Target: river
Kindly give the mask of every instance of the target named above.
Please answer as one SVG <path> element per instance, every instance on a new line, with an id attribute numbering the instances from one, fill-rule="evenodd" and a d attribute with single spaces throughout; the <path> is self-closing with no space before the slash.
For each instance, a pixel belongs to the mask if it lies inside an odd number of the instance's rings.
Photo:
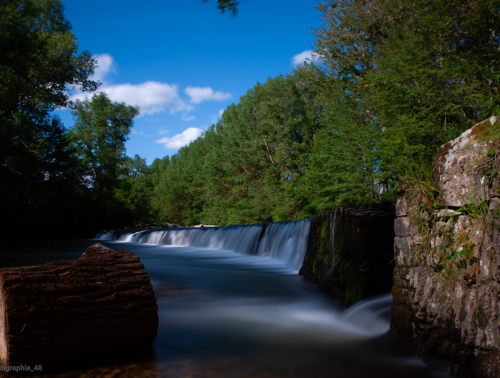
<path id="1" fill-rule="evenodd" d="M 391 298 L 390 294 L 365 301 L 345 310 L 341 304 L 331 300 L 297 274 L 298 266 L 294 254 L 304 254 L 303 235 L 307 235 L 303 222 L 288 223 L 282 230 L 261 229 L 259 236 L 248 226 L 244 229 L 236 227 L 216 230 L 176 230 L 125 234 L 118 237 L 104 233 L 99 240 L 45 240 L 20 242 L 2 254 L 2 267 L 31 265 L 79 258 L 86 248 L 97 241 L 113 249 L 127 249 L 139 256 L 149 274 L 158 300 L 159 320 L 158 334 L 152 350 L 140 354 L 106 357 L 55 373 L 51 376 L 100 376 L 104 377 L 135 376 L 180 377 L 340 377 L 344 378 L 379 377 L 434 377 L 445 375 L 432 370 L 419 358 L 411 356 L 403 341 L 394 338 L 389 332 Z"/>

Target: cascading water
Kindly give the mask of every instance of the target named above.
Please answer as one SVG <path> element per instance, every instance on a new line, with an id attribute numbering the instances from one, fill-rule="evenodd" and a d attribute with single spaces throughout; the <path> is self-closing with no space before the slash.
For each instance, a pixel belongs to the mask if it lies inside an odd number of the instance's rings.
<path id="1" fill-rule="evenodd" d="M 300 269 L 306 252 L 310 220 L 306 219 L 302 221 L 290 222 L 278 222 L 244 226 L 225 226 L 217 228 L 188 228 L 133 231 L 125 233 L 118 233 L 114 231 L 98 234 L 97 239 L 152 244 L 159 244 L 177 246 L 191 246 L 203 248 L 231 250 L 240 253 L 275 258 L 284 262 L 287 266 L 296 271 Z"/>
<path id="2" fill-rule="evenodd" d="M 149 275 L 157 298 L 159 322 L 158 334 L 152 355 L 135 357 L 124 356 L 117 368 L 121 371 L 134 371 L 135 376 L 148 376 L 153 371 L 164 377 L 181 376 L 246 378 L 264 376 L 274 378 L 342 377 L 425 378 L 435 377 L 420 360 L 415 358 L 388 334 L 392 298 L 390 294 L 358 303 L 347 310 L 318 291 L 299 276 L 289 272 L 299 269 L 307 248 L 309 230 L 312 222 L 307 220 L 296 222 L 269 223 L 259 225 L 210 228 L 189 228 L 115 231 L 99 235 L 103 244 L 114 249 L 127 248 L 139 257 Z M 78 259 L 93 240 L 45 240 L 34 243 L 30 250 L 24 241 L 11 254 L 2 254 L 2 263 L 12 266 Z M 329 222 L 332 228 L 336 218 L 332 212 Z M 105 365 L 102 376 L 112 371 Z M 96 375 L 82 370 L 81 376 Z"/>

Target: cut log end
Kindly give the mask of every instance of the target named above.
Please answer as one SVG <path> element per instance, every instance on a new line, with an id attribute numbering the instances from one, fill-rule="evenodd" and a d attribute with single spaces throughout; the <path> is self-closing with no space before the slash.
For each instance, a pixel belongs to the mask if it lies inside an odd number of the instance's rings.
<path id="1" fill-rule="evenodd" d="M 7 329 L 7 317 L 5 301 L 5 292 L 2 280 L 0 275 L 0 366 L 7 366 L 8 360 L 8 350 Z"/>
<path id="2" fill-rule="evenodd" d="M 115 251 L 100 245 L 93 245 L 87 249 L 80 259 L 68 262 L 58 262 L 28 267 L 0 269 L 0 366 L 54 364 L 64 360 L 84 358 L 92 354 L 98 354 L 108 351 L 153 343 L 156 337 L 158 324 L 158 309 L 154 291 L 144 266 L 132 252 L 124 250 Z"/>

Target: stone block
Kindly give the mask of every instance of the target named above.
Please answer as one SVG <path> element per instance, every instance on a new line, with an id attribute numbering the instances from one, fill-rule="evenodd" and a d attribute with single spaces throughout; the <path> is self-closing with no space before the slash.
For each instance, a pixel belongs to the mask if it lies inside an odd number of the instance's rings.
<path id="1" fill-rule="evenodd" d="M 403 197 L 398 198 L 396 202 L 396 217 L 400 217 L 407 216 L 408 214 L 409 207 L 407 198 L 403 196 Z"/>
<path id="2" fill-rule="evenodd" d="M 399 218 L 395 218 L 394 224 L 395 232 L 396 236 L 407 236 L 414 235 L 418 234 L 418 227 L 416 223 L 409 217 L 403 217 Z"/>
<path id="3" fill-rule="evenodd" d="M 500 199 L 498 198 L 492 198 L 490 202 L 489 209 L 490 213 L 494 213 L 498 211 L 500 211 Z"/>
<path id="4" fill-rule="evenodd" d="M 462 214 L 461 212 L 457 212 L 453 210 L 449 209 L 442 209 L 436 214 L 436 218 L 439 219 L 446 220 L 453 216 Z"/>
<path id="5" fill-rule="evenodd" d="M 482 176 L 478 169 L 485 161 L 485 154 L 494 147 L 483 135 L 500 125 L 500 117 L 493 117 L 463 133 L 460 137 L 441 147 L 435 160 L 434 179 L 436 188 L 442 193 L 438 198 L 438 203 L 443 206 L 431 215 L 426 214 L 422 205 L 427 199 L 415 196 L 415 200 L 409 200 L 407 195 L 397 201 L 396 208 L 394 251 L 395 260 L 392 317 L 392 327 L 395 332 L 411 339 L 416 352 L 437 351 L 443 358 L 449 356 L 455 364 L 453 371 L 457 372 L 457 366 L 469 372 L 463 376 L 486 377 L 500 377 L 500 300 L 500 215 L 500 182 L 498 178 L 492 183 Z M 467 204 L 477 204 L 488 201 L 490 215 L 478 217 L 464 210 L 458 213 L 459 208 Z M 489 353 L 496 365 L 494 373 L 481 358 L 481 353 Z M 426 219 L 430 230 L 418 229 L 413 214 Z M 478 367 L 476 373 L 470 375 L 472 366 Z M 463 251 L 459 258 L 453 253 Z M 445 269 L 438 269 L 441 264 Z"/>
<path id="6" fill-rule="evenodd" d="M 500 122 L 500 117 L 491 117 L 491 118 L 476 125 L 459 136 L 455 139 L 440 147 L 436 155 L 434 173 L 434 180 L 439 190 L 442 194 L 439 199 L 444 206 L 459 207 L 472 202 L 488 200 L 489 192 L 485 186 L 485 178 L 475 168 L 490 148 L 489 142 L 481 139 L 480 135 L 482 130 L 488 127 Z"/>
<path id="7" fill-rule="evenodd" d="M 418 248 L 418 243 L 415 242 L 414 237 L 415 236 L 406 236 L 404 237 L 396 237 L 394 240 L 394 250 L 396 253 L 399 249 L 400 250 L 404 253 L 406 261 L 410 258 L 410 254 L 416 252 Z"/>

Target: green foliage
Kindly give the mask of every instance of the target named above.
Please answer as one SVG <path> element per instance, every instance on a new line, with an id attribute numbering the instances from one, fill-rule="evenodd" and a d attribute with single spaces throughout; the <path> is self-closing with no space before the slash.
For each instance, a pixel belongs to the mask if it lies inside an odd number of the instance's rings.
<path id="1" fill-rule="evenodd" d="M 66 91 L 67 87 L 95 91 L 99 84 L 89 80 L 96 63 L 87 52 L 79 52 L 60 0 L 0 0 L 0 42 L 3 48 L 0 61 L 0 193 L 7 204 L 7 217 L 21 226 L 29 213 L 40 215 L 54 207 L 54 219 L 66 219 L 66 212 L 78 208 L 84 219 L 97 212 L 111 228 L 127 222 L 137 225 L 157 224 L 164 221 L 183 224 L 241 224 L 301 219 L 335 207 L 393 200 L 397 195 L 397 181 L 406 176 L 417 196 L 425 197 L 416 219 L 420 227 L 426 227 L 427 218 L 436 208 L 436 191 L 429 182 L 429 168 L 437 148 L 477 122 L 500 112 L 498 64 L 500 53 L 500 0 L 434 0 L 418 1 L 390 0 L 324 0 L 318 6 L 324 25 L 315 30 L 314 52 L 319 58 L 318 63 L 299 66 L 290 74 L 279 76 L 257 84 L 223 113 L 222 118 L 199 138 L 173 156 L 155 160 L 149 168 L 141 157 L 126 158 L 124 145 L 138 109 L 123 104 L 111 103 L 104 94 L 95 95 L 92 100 L 70 104 Z M 497 128 L 488 135 L 494 147 L 480 168 L 490 182 L 499 179 L 498 132 Z M 63 106 L 74 106 L 75 126 L 68 134 L 58 119 L 50 117 L 50 111 Z M 240 1 L 218 0 L 219 9 L 236 13 Z M 484 215 L 484 204 L 462 210 Z M 463 259 L 467 252 L 462 255 L 451 254 L 453 261 Z"/>
<path id="2" fill-rule="evenodd" d="M 188 223 L 188 219 L 215 224 L 247 223 L 301 219 L 335 207 L 393 200 L 397 195 L 397 181 L 405 176 L 425 199 L 416 219 L 422 229 L 428 226 L 426 216 L 435 210 L 437 192 L 430 182 L 430 168 L 437 148 L 479 121 L 497 112 L 499 103 L 496 63 L 500 57 L 500 0 L 405 1 L 401 0 L 325 0 L 316 7 L 322 14 L 323 25 L 314 31 L 316 37 L 314 53 L 319 57 L 319 63 L 300 66 L 290 75 L 280 76 L 257 85 L 241 98 L 239 103 L 228 107 L 218 125 L 213 125 L 191 149 L 204 145 L 193 177 L 173 178 L 178 196 L 160 206 L 171 207 L 163 216 Z M 177 164 L 187 167 L 190 153 L 182 152 L 185 156 Z M 196 192 L 201 202 L 191 203 Z M 498 160 L 495 153 L 490 162 Z"/>
<path id="3" fill-rule="evenodd" d="M 264 84 L 258 84 L 235 104 L 226 109 L 217 125 L 213 125 L 199 138 L 188 146 L 181 148 L 177 154 L 171 157 L 168 169 L 164 171 L 154 192 L 153 210 L 158 220 L 184 224 L 242 224 L 299 219 L 306 201 L 300 182 L 308 167 L 311 149 L 320 126 L 321 108 L 315 102 L 315 89 L 304 82 L 313 74 L 322 75 L 315 66 L 302 66 L 291 74 L 270 79 Z"/>
<path id="4" fill-rule="evenodd" d="M 318 8 L 323 14 L 324 26 L 316 30 L 315 52 L 329 74 L 324 83 L 318 82 L 325 109 L 325 116 L 320 138 L 313 151 L 308 183 L 313 191 L 322 193 L 316 201 L 318 209 L 346 204 L 378 201 L 395 197 L 396 180 L 431 165 L 437 147 L 458 135 L 473 124 L 496 112 L 498 101 L 498 76 L 493 69 L 498 56 L 500 22 L 498 1 L 442 1 L 410 2 L 396 0 L 374 1 L 355 0 L 341 1 L 324 1 Z"/>
<path id="5" fill-rule="evenodd" d="M 0 194 L 4 203 L 1 230 L 10 233 L 19 231 L 24 227 L 31 227 L 32 234 L 39 235 L 48 230 L 55 234 L 68 231 L 71 226 L 78 228 L 85 217 L 85 210 L 81 211 L 82 218 L 74 217 L 86 197 L 87 191 L 82 179 L 83 172 L 74 155 L 74 150 L 59 119 L 49 114 L 56 108 L 69 105 L 66 88 L 79 88 L 83 90 L 95 90 L 99 84 L 89 80 L 96 64 L 87 51 L 80 53 L 68 21 L 64 19 L 62 2 L 57 0 L 0 0 L 0 45 L 2 49 L 0 56 Z"/>
<path id="6" fill-rule="evenodd" d="M 125 159 L 125 145 L 133 123 L 133 118 L 139 114 L 139 108 L 128 106 L 123 103 L 112 103 L 104 93 L 94 94 L 91 100 L 77 101 L 72 112 L 75 119 L 75 124 L 70 133 L 71 138 L 77 149 L 82 164 L 87 170 L 88 186 L 91 190 L 96 201 L 97 210 L 104 218 L 111 211 L 115 197 L 115 190 L 119 185 L 119 172 L 124 163 L 128 164 L 130 175 L 137 174 L 141 169 L 145 170 L 144 163 L 138 156 L 132 161 Z"/>
<path id="7" fill-rule="evenodd" d="M 151 200 L 152 193 L 154 189 L 153 173 L 153 169 L 149 170 L 145 160 L 136 154 L 133 159 L 127 156 L 124 159 L 119 176 L 120 181 L 119 186 L 115 189 L 114 198 L 118 201 L 128 210 L 134 227 L 147 226 L 150 224 Z"/>
<path id="8" fill-rule="evenodd" d="M 223 13 L 227 12 L 231 12 L 236 16 L 238 12 L 238 7 L 240 3 L 238 0 L 219 0 L 217 1 L 218 5 L 217 6 L 219 10 Z M 209 0 L 203 0 L 203 2 L 207 2 Z"/>

